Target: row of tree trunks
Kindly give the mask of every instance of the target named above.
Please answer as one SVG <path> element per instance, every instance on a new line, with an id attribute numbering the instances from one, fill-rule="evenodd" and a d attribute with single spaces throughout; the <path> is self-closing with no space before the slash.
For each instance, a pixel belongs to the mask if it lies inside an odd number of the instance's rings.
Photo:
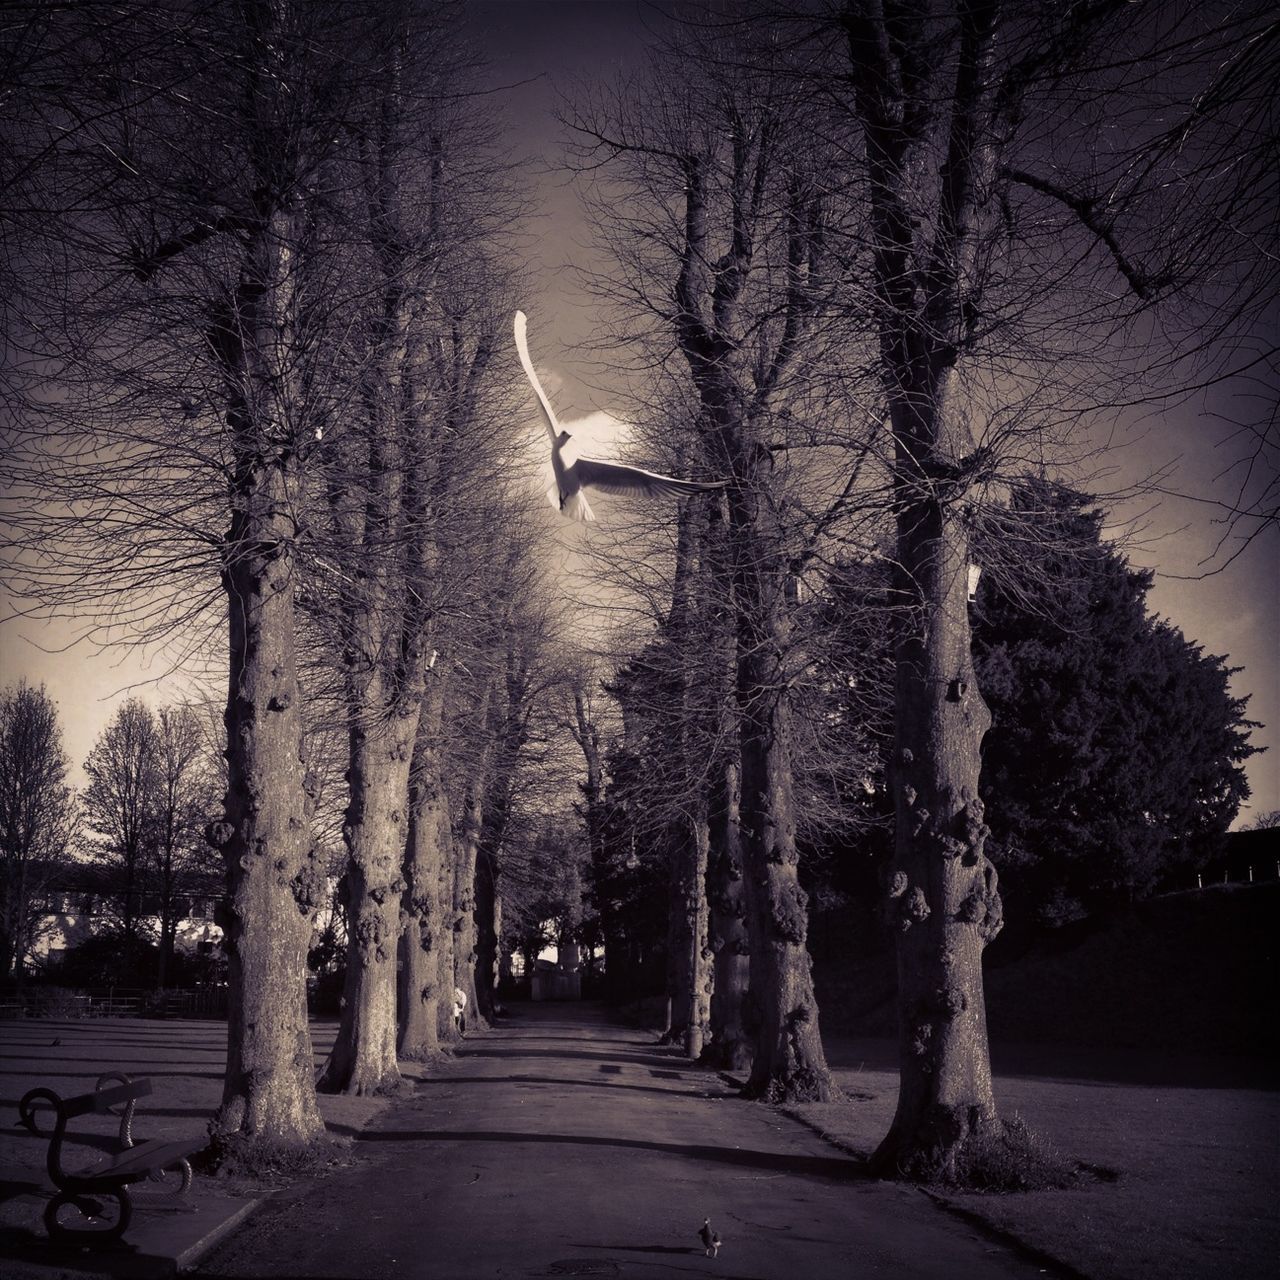
<path id="1" fill-rule="evenodd" d="M 484 803 L 487 784 L 489 749 L 486 742 L 467 782 L 462 801 L 462 811 L 458 831 L 452 894 L 453 969 L 451 995 L 453 987 L 461 992 L 468 1022 L 483 1025 L 476 988 L 477 938 L 476 900 L 477 872 L 484 817 Z M 486 724 L 492 697 L 492 685 L 486 685 L 477 723 Z"/>
<path id="2" fill-rule="evenodd" d="M 530 669 L 527 639 L 518 623 L 506 638 L 505 673 L 500 688 L 502 696 L 491 699 L 487 736 L 491 749 L 477 860 L 475 889 L 476 955 L 475 982 L 479 1017 L 491 1023 L 496 1016 L 501 950 L 501 887 L 503 846 L 506 842 L 518 766 L 526 738 Z"/>
<path id="3" fill-rule="evenodd" d="M 814 312 L 810 289 L 822 287 L 822 209 L 786 148 L 781 124 L 744 87 L 727 90 L 712 132 L 697 147 L 676 140 L 684 185 L 683 236 L 678 248 L 673 329 L 697 394 L 703 456 L 728 483 L 724 552 L 713 552 L 737 634 L 735 682 L 739 768 L 739 833 L 750 957 L 746 1028 L 753 1042 L 748 1095 L 779 1100 L 826 1099 L 832 1089 L 820 1039 L 807 950 L 807 900 L 798 883 L 786 667 L 788 635 L 786 587 L 790 572 L 778 479 L 767 433 L 769 407 Z M 756 267 L 759 235 L 781 233 L 787 246 L 785 288 L 776 294 Z M 764 229 L 764 193 L 774 182 L 787 217 L 780 228 Z M 771 331 L 765 315 L 784 321 Z"/>
<path id="4" fill-rule="evenodd" d="M 606 826 L 607 818 L 603 764 L 600 751 L 599 730 L 591 714 L 589 691 L 579 681 L 572 690 L 574 716 L 571 731 L 583 754 L 587 777 L 579 786 L 583 797 L 581 809 L 586 832 L 596 914 L 600 924 L 600 934 L 604 955 L 605 986 L 610 1000 L 617 1000 L 621 994 L 617 986 L 618 975 L 625 969 L 625 950 L 611 894 L 610 882 L 613 871 L 610 865 Z M 532 973 L 533 957 L 527 956 L 525 973 Z"/>

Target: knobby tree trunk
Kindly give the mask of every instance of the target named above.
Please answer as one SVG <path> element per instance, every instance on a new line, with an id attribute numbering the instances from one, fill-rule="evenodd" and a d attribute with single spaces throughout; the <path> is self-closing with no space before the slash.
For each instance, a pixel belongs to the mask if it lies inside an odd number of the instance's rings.
<path id="1" fill-rule="evenodd" d="M 745 91 L 741 99 L 726 98 L 720 126 L 727 132 L 726 160 L 719 170 L 716 151 L 694 152 L 681 157 L 685 199 L 674 327 L 700 401 L 699 426 L 708 460 L 729 482 L 727 532 L 737 650 L 735 679 L 740 751 L 740 830 L 750 950 L 749 1030 L 753 1040 L 753 1066 L 746 1090 L 749 1096 L 791 1100 L 827 1099 L 832 1087 L 821 1044 L 806 941 L 808 901 L 798 882 L 786 685 L 788 556 L 766 426 L 770 405 L 811 326 L 824 269 L 823 208 L 816 189 L 781 151 L 779 120 L 766 118 L 754 131 L 747 124 L 755 110 Z M 764 300 L 747 289 L 756 265 L 755 248 L 764 191 L 785 172 L 777 195 L 785 201 L 787 264 L 785 290 Z M 761 305 L 784 323 L 773 331 L 761 321 Z M 729 199 L 720 200 L 720 181 L 728 181 Z M 742 335 L 758 330 L 761 336 L 747 343 Z M 718 257 L 717 243 L 728 243 L 728 251 Z"/>
<path id="2" fill-rule="evenodd" d="M 228 785 L 224 820 L 211 824 L 208 837 L 222 850 L 227 870 L 226 908 L 222 918 L 229 963 L 228 1056 L 222 1103 L 212 1125 L 216 1135 L 261 1144 L 303 1145 L 320 1137 L 325 1130 L 316 1104 L 306 998 L 306 965 L 313 912 L 323 891 L 323 878 L 312 857 L 295 639 L 295 504 L 299 502 L 305 476 L 296 450 L 284 446 L 296 429 L 291 345 L 296 211 L 287 207 L 265 212 L 251 240 L 234 313 L 221 317 L 209 335 L 227 387 L 233 459 L 231 524 L 226 538 L 222 579 L 228 601 L 230 670 L 226 713 Z"/>
<path id="3" fill-rule="evenodd" d="M 709 1038 L 700 1060 L 707 1065 L 735 1072 L 751 1066 L 752 1044 L 744 1025 L 744 1005 L 749 989 L 749 955 L 739 830 L 739 790 L 737 761 L 727 754 L 718 767 L 710 815 L 707 896 L 709 911 L 708 946 L 713 958 L 712 992 L 709 1010 Z"/>
<path id="4" fill-rule="evenodd" d="M 890 917 L 898 933 L 897 956 L 901 1088 L 893 1126 L 875 1156 L 876 1167 L 898 1174 L 955 1177 L 958 1156 L 969 1137 L 993 1132 L 998 1124 L 990 1070 L 982 973 L 982 952 L 1003 921 L 996 871 L 983 852 L 987 831 L 978 792 L 981 741 L 991 719 L 973 676 L 968 617 L 967 537 L 963 528 L 933 505 L 915 504 L 899 521 L 898 592 L 905 602 L 896 649 L 894 776 L 896 839 L 888 889 Z"/>
<path id="5" fill-rule="evenodd" d="M 692 853 L 689 882 L 690 898 L 688 912 L 691 927 L 692 967 L 688 1025 L 684 1038 L 685 1055 L 696 1061 L 701 1057 L 710 1034 L 710 1005 L 714 977 L 713 958 L 709 940 L 709 908 L 706 889 L 709 854 L 709 830 L 705 813 L 699 812 L 692 821 Z"/>
<path id="6" fill-rule="evenodd" d="M 712 762 L 707 782 L 709 843 L 706 888 L 708 908 L 708 944 L 712 966 L 708 1037 L 700 1058 L 706 1065 L 736 1072 L 750 1067 L 753 1049 L 743 1021 L 749 985 L 749 952 L 739 824 L 740 784 L 740 753 L 735 694 L 737 641 L 733 611 L 732 564 L 723 499 L 710 502 L 702 578 L 703 618 L 711 669 L 704 684 L 702 713 L 708 732 Z"/>
<path id="7" fill-rule="evenodd" d="M 900 1091 L 894 1122 L 872 1161 L 877 1171 L 898 1176 L 957 1179 L 969 1140 L 999 1131 L 989 1063 L 981 959 L 985 944 L 1000 928 L 1002 913 L 995 871 L 983 852 L 987 831 L 978 794 L 981 742 L 990 720 L 973 675 L 967 597 L 968 535 L 964 517 L 969 481 L 979 461 L 956 368 L 982 309 L 982 272 L 978 266 L 978 240 L 988 216 L 997 150 L 1017 109 L 999 121 L 993 60 L 1000 6 L 985 0 L 959 4 L 955 60 L 939 60 L 924 15 L 913 14 L 893 28 L 875 6 L 848 2 L 842 16 L 853 72 L 854 108 L 864 141 L 871 208 L 877 329 L 894 442 L 894 492 L 897 529 L 895 576 L 895 740 L 891 768 L 895 797 L 895 853 L 888 888 L 890 917 L 897 930 Z M 941 161 L 931 173 L 934 142 L 946 136 Z M 897 74 L 898 59 L 914 68 L 911 76 Z M 940 111 L 949 112 L 946 134 L 938 127 Z M 917 216 L 922 199 L 931 206 L 928 217 Z"/>
<path id="8" fill-rule="evenodd" d="M 707 934 L 706 875 L 708 847 L 707 821 L 698 804 L 685 804 L 695 812 L 683 813 L 669 825 L 668 923 L 667 946 L 667 1024 L 661 1037 L 662 1043 L 681 1044 L 690 1057 L 698 1058 L 707 1035 L 709 970 Z"/>
<path id="9" fill-rule="evenodd" d="M 465 996 L 465 1014 L 468 1026 L 484 1026 L 478 1007 L 476 984 L 477 936 L 476 921 L 476 883 L 478 856 L 484 816 L 484 805 L 489 753 L 486 748 L 475 767 L 464 794 L 462 818 L 454 844 L 452 897 L 453 927 L 452 984 Z M 486 711 L 491 694 L 487 691 L 483 702 Z M 478 722 L 483 725 L 487 718 L 482 716 Z"/>
<path id="10" fill-rule="evenodd" d="M 408 836 L 409 776 L 424 694 L 426 636 L 432 543 L 429 498 L 435 454 L 419 395 L 421 335 L 414 337 L 409 271 L 402 252 L 410 231 L 402 214 L 402 70 L 399 51 L 388 61 L 377 114 L 361 144 L 367 232 L 379 273 L 379 291 L 369 319 L 370 355 L 361 384 L 364 415 L 335 449 L 329 503 L 341 546 L 356 559 L 343 610 L 347 711 L 349 722 L 348 805 L 343 829 L 348 849 L 349 947 L 342 1014 L 338 1035 L 319 1084 L 326 1091 L 368 1095 L 398 1087 L 397 963 L 401 933 L 402 873 Z M 428 210 L 437 196 L 433 169 Z"/>
<path id="11" fill-rule="evenodd" d="M 785 661 L 787 634 L 784 587 L 788 568 L 775 536 L 770 538 L 761 493 L 752 491 L 750 470 L 745 483 L 740 482 L 729 493 L 730 528 L 735 552 L 734 583 L 738 606 L 737 688 L 741 758 L 740 831 L 750 950 L 750 1013 L 754 1043 L 752 1068 L 746 1094 L 775 1101 L 827 1100 L 833 1091 L 821 1041 L 807 945 L 808 901 L 799 883 Z"/>
<path id="12" fill-rule="evenodd" d="M 444 678 L 432 676 L 426 688 L 410 777 L 408 834 L 403 877 L 405 886 L 402 902 L 401 963 L 399 978 L 399 1057 L 425 1061 L 440 1051 L 439 1019 L 442 1004 L 447 1014 L 453 990 L 441 984 L 441 952 L 446 933 L 451 935 L 451 916 L 441 899 L 441 884 L 451 839 L 447 799 L 441 771 L 441 741 L 445 687 Z"/>
<path id="13" fill-rule="evenodd" d="M 667 1022 L 662 1041 L 681 1044 L 694 1059 L 700 1055 L 706 1035 L 709 972 L 707 942 L 706 873 L 708 841 L 705 796 L 701 780 L 700 688 L 706 674 L 701 668 L 700 620 L 695 622 L 697 576 L 701 565 L 703 513 L 700 502 L 687 500 L 679 510 L 671 607 L 664 628 L 668 640 L 676 698 L 669 717 L 672 728 L 672 771 L 677 812 L 667 824 L 668 863 Z"/>
<path id="14" fill-rule="evenodd" d="M 350 861 L 346 872 L 349 930 L 348 959 L 339 1032 L 317 1086 L 323 1091 L 362 1095 L 393 1091 L 400 1083 L 397 1055 L 397 965 L 401 903 L 405 885 L 401 870 L 407 838 L 408 779 L 420 705 L 416 698 L 373 725 L 357 721 L 350 730 L 349 777 L 350 796 L 345 827 Z"/>

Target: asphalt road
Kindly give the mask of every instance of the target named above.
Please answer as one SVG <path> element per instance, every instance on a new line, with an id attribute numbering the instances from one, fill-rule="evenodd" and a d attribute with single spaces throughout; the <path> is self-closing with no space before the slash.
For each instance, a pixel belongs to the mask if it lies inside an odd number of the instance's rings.
<path id="1" fill-rule="evenodd" d="M 739 1101 L 719 1075 L 692 1068 L 677 1052 L 655 1046 L 651 1034 L 611 1024 L 600 1009 L 578 1005 L 526 1005 L 491 1033 L 474 1038 L 411 1096 L 391 1106 L 358 1141 L 356 1162 L 308 1189 L 269 1204 L 200 1267 L 199 1276 L 312 1280 L 467 1280 L 471 1277 L 732 1277 L 736 1280 L 804 1280 L 933 1277 L 962 1280 L 1051 1274 L 940 1210 L 917 1190 L 868 1180 L 855 1163 L 797 1123 L 767 1107 Z M 716 1258 L 706 1257 L 696 1234 L 707 1216 L 724 1242 Z"/>

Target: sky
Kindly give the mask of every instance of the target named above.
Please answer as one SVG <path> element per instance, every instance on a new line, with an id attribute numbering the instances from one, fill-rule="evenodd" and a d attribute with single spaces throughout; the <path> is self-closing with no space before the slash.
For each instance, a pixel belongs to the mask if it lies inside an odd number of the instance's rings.
<path id="1" fill-rule="evenodd" d="M 615 403 L 590 354 L 579 348 L 595 327 L 589 302 L 568 267 L 590 262 L 589 234 L 572 185 L 559 167 L 564 137 L 554 115 L 558 91 L 570 91 L 575 77 L 625 74 L 637 67 L 647 32 L 661 19 L 654 9 L 623 0 L 470 0 L 481 43 L 491 61 L 491 83 L 500 87 L 512 152 L 530 159 L 521 172 L 534 213 L 526 228 L 532 294 L 524 301 L 534 358 L 560 417 L 589 452 L 609 450 L 624 433 L 625 403 Z M 1200 565 L 1218 536 L 1203 506 L 1169 500 L 1145 517 L 1143 538 L 1130 550 L 1133 561 L 1158 571 L 1148 605 L 1210 653 L 1228 655 L 1231 665 L 1244 668 L 1232 680 L 1236 696 L 1249 695 L 1249 716 L 1264 723 L 1252 740 L 1271 749 L 1246 765 L 1254 798 L 1237 823 L 1280 806 L 1280 685 L 1277 679 L 1277 638 L 1280 634 L 1280 582 L 1277 532 L 1258 539 L 1225 570 L 1204 577 Z M 10 622 L 0 626 L 0 671 L 5 685 L 21 677 L 45 685 L 58 704 L 75 786 L 84 783 L 80 767 L 98 735 L 130 691 L 156 705 L 184 694 L 184 676 L 168 674 L 166 658 L 129 649 L 98 655 L 79 648 L 60 653 L 62 629 Z M 1146 439 L 1113 458 L 1121 477 L 1136 477 L 1156 463 L 1178 458 L 1181 487 L 1214 493 L 1214 478 L 1232 458 L 1219 445 L 1219 433 L 1206 419 L 1186 411 L 1159 423 Z M 582 531 L 566 524 L 559 536 L 562 553 L 572 555 Z M 215 681 L 205 685 L 209 697 L 222 698 Z"/>

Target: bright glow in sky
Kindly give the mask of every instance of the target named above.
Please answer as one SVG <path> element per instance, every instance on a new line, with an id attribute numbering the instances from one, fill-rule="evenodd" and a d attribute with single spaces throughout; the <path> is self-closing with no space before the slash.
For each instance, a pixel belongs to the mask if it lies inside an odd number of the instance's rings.
<path id="1" fill-rule="evenodd" d="M 553 115 L 557 88 L 567 89 L 576 75 L 609 76 L 633 67 L 649 29 L 660 21 L 655 10 L 621 0 L 475 0 L 469 7 L 493 65 L 492 83 L 508 86 L 506 114 L 513 151 L 539 162 L 528 167 L 528 193 L 537 213 L 529 229 L 531 294 L 525 301 L 533 359 L 561 420 L 587 454 L 615 456 L 626 435 L 616 415 L 626 413 L 621 399 L 610 405 L 610 390 L 586 382 L 590 361 L 575 354 L 575 346 L 591 335 L 595 323 L 588 300 L 566 267 L 588 261 L 587 230 L 571 187 L 557 167 L 562 135 Z M 1160 570 L 1149 604 L 1211 653 L 1228 655 L 1231 665 L 1245 668 L 1233 681 L 1236 695 L 1250 694 L 1249 715 L 1265 724 L 1253 740 L 1272 749 L 1247 765 L 1254 801 L 1241 817 L 1280 806 L 1280 687 L 1277 682 L 1276 639 L 1280 632 L 1280 591 L 1275 530 L 1260 538 L 1228 568 L 1213 576 L 1183 580 L 1168 575 L 1194 575 L 1217 538 L 1204 507 L 1169 500 L 1153 517 L 1152 527 L 1166 536 L 1132 553 L 1134 561 Z M 182 684 L 161 661 L 129 650 L 102 657 L 79 651 L 46 654 L 36 645 L 55 650 L 59 633 L 30 624 L 0 626 L 0 666 L 5 684 L 22 677 L 46 685 L 59 706 L 74 782 L 82 784 L 79 765 L 133 684 L 161 680 L 136 691 L 154 705 L 181 695 Z M 1217 434 L 1189 415 L 1170 422 L 1144 445 L 1142 457 L 1116 459 L 1121 471 L 1145 468 L 1180 455 L 1182 488 L 1206 492 L 1229 459 L 1217 447 Z M 530 449 L 546 450 L 545 436 L 530 400 Z M 582 531 L 568 525 L 556 535 L 561 549 L 571 554 Z M 221 700 L 222 690 L 206 686 L 206 694 Z M 520 377 L 512 352 L 512 377 Z"/>

